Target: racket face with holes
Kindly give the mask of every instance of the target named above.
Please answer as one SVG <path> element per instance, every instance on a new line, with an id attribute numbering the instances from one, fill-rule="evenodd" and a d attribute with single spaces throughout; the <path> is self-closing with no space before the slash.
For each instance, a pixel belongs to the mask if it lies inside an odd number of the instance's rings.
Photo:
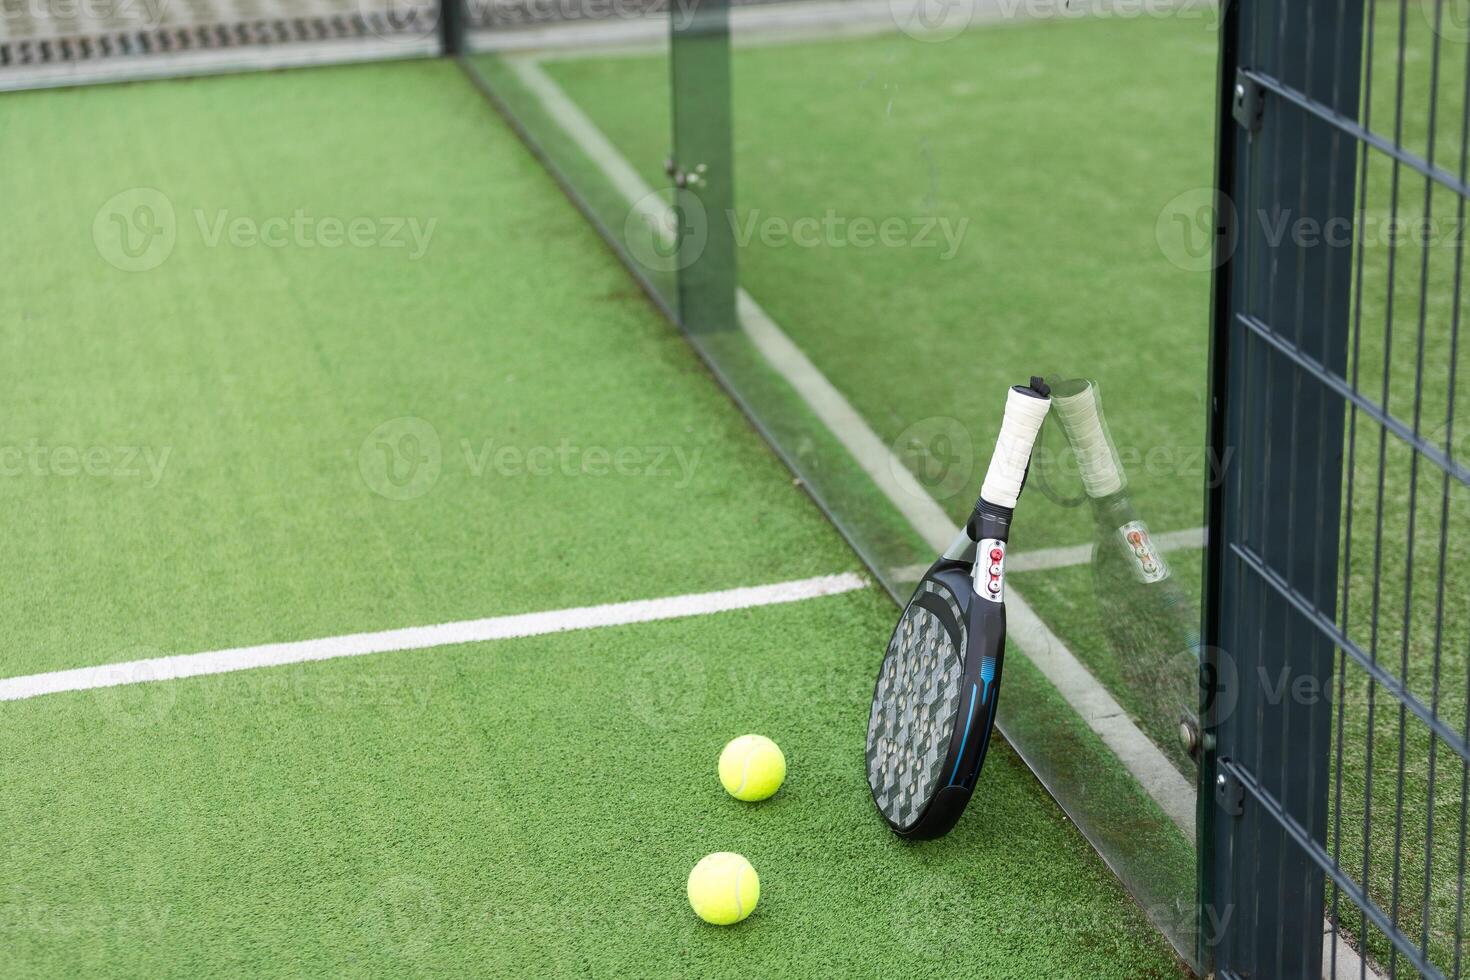
<path id="1" fill-rule="evenodd" d="M 867 775 L 876 805 L 888 824 L 901 835 L 927 837 L 948 831 L 964 804 L 961 800 L 951 819 L 936 811 L 935 800 L 946 789 L 968 718 L 962 715 L 971 588 L 968 564 L 943 561 L 937 563 L 920 583 L 894 630 L 878 675 L 869 720 L 866 751 Z"/>
<path id="2" fill-rule="evenodd" d="M 1029 386 L 1015 386 L 1007 391 L 1005 414 L 981 493 L 971 517 L 922 580 L 904 610 L 887 648 L 874 691 L 865 748 L 866 769 L 875 805 L 890 827 L 901 836 L 926 840 L 943 835 L 957 823 L 972 794 L 986 757 L 998 702 L 1005 639 L 1004 563 L 1011 522 L 1037 437 L 1050 405 L 1050 390 L 1041 378 L 1033 376 Z"/>

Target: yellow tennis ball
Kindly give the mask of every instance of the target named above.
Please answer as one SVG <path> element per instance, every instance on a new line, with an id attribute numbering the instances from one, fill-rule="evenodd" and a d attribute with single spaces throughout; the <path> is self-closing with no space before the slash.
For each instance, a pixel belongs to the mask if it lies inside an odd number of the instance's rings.
<path id="1" fill-rule="evenodd" d="M 760 801 L 772 796 L 782 785 L 786 772 L 786 762 L 781 750 L 771 739 L 755 734 L 747 734 L 734 739 L 725 746 L 719 759 L 718 770 L 722 785 L 732 796 L 744 801 Z"/>
<path id="2" fill-rule="evenodd" d="M 731 852 L 715 852 L 701 859 L 690 873 L 687 884 L 688 900 L 695 913 L 706 922 L 717 925 L 730 925 L 741 921 L 750 915 L 759 900 L 760 890 L 759 878 L 750 862 L 740 854 Z"/>

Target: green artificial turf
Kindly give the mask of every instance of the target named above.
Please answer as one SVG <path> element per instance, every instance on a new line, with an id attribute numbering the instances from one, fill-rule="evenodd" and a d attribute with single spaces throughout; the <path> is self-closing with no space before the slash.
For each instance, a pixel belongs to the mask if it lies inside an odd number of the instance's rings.
<path id="1" fill-rule="evenodd" d="M 1095 571 L 1090 564 L 1013 575 L 1012 583 L 1084 661 L 1094 676 L 1121 704 L 1142 731 L 1150 737 L 1188 779 L 1193 780 L 1198 768 L 1179 744 L 1178 730 L 1181 708 L 1193 705 L 1198 696 L 1197 679 L 1198 652 L 1187 646 L 1185 637 L 1162 630 L 1139 632 L 1139 639 L 1148 641 L 1129 643 L 1109 631 L 1119 617 L 1143 618 L 1149 612 L 1133 593 L 1095 595 Z M 1174 581 L 1185 596 L 1199 595 L 1202 555 L 1196 549 L 1164 555 Z"/>
<path id="2" fill-rule="evenodd" d="M 411 65 L 394 72 L 351 71 L 7 96 L 0 109 L 17 146 L 0 257 L 13 285 L 0 295 L 4 444 L 28 453 L 0 484 L 0 505 L 10 530 L 3 556 L 15 611 L 1 627 L 0 672 L 8 674 L 133 658 L 137 646 L 180 652 L 711 589 L 830 573 L 853 565 L 782 468 L 528 155 L 449 65 Z M 415 260 L 407 248 L 209 247 L 195 213 L 260 221 L 300 211 L 315 217 L 435 221 L 427 251 Z M 157 269 L 126 273 L 107 263 L 92 239 L 94 214 L 121 189 L 155 187 L 173 203 L 178 242 Z M 379 427 L 404 417 L 422 418 L 438 441 L 438 478 L 400 489 L 382 479 Z M 109 451 L 111 467 L 92 477 L 66 456 L 31 470 L 30 446 Z M 157 480 L 138 457 L 127 476 L 123 447 L 143 447 L 165 463 Z M 420 428 L 387 428 L 389 445 Z M 289 110 L 262 96 L 276 90 L 292 100 Z"/>
<path id="3" fill-rule="evenodd" d="M 627 244 L 630 210 L 626 195 L 609 179 L 596 162 L 585 155 L 559 119 L 550 113 L 536 90 L 525 82 L 516 61 L 493 57 L 474 57 L 473 68 L 499 106 L 509 113 L 559 180 L 572 189 L 585 212 L 607 236 Z M 640 90 L 630 93 L 646 117 L 643 124 L 666 139 L 671 130 L 668 58 L 664 56 L 652 58 L 663 67 L 639 71 Z M 677 270 L 670 264 L 651 261 L 636 265 L 639 272 L 670 309 L 678 308 Z M 656 167 L 661 175 L 666 153 L 656 161 L 643 161 L 645 172 Z M 627 92 L 626 80 L 618 86 Z M 642 226 L 635 222 L 631 227 L 636 231 Z"/>
<path id="4" fill-rule="evenodd" d="M 937 44 L 895 35 L 736 49 L 733 60 L 739 255 L 742 282 L 956 518 L 967 509 L 994 434 L 988 394 L 1037 370 L 1097 378 L 1138 506 L 1156 532 L 1196 526 L 1210 462 L 1202 455 L 1209 268 L 1187 249 L 1212 182 L 1216 17 L 1196 16 L 1075 19 L 978 29 Z M 1360 414 L 1350 472 L 1351 534 L 1343 533 L 1342 574 L 1348 585 L 1339 618 L 1353 639 L 1405 679 L 1414 695 L 1463 729 L 1470 600 L 1470 495 L 1421 457 L 1411 532 L 1412 455 L 1395 436 L 1379 446 L 1377 425 Z M 1458 196 L 1373 152 L 1361 174 L 1361 273 L 1355 287 L 1351 382 L 1464 464 L 1470 384 L 1463 344 L 1452 348 L 1455 284 L 1465 218 Z M 1398 764 L 1399 713 L 1390 696 L 1377 692 L 1369 755 L 1368 690 L 1351 666 L 1343 732 L 1340 860 L 1371 892 L 1412 936 L 1422 932 L 1424 868 L 1432 868 L 1426 947 L 1446 970 L 1454 956 L 1464 768 L 1455 753 L 1438 746 L 1435 796 L 1429 796 L 1430 740 L 1422 723 L 1408 719 L 1406 765 Z M 1440 45 L 1433 44 L 1434 2 L 1377 5 L 1365 119 L 1374 131 L 1453 174 L 1460 170 L 1467 47 L 1463 2 L 1444 5 Z M 658 186 L 668 128 L 645 97 L 666 67 L 662 58 L 572 56 L 542 65 L 653 186 Z M 1130 681 L 1097 621 L 1091 584 L 1079 570 L 1031 586 L 1050 624 L 1168 751 L 1170 720 L 1148 709 L 1154 694 Z M 830 236 L 807 248 L 782 232 L 829 215 L 842 219 L 969 222 L 954 255 L 908 242 L 862 246 Z M 1092 538 L 1086 510 L 1055 507 L 1031 492 L 1016 525 L 1019 546 L 1078 544 Z M 894 534 L 882 523 L 856 522 L 865 553 L 881 555 Z M 1427 206 L 1432 245 L 1415 244 Z M 1368 946 L 1386 961 L 1389 946 L 1374 933 Z M 832 488 L 843 479 L 829 470 L 812 478 Z"/>
<path id="5" fill-rule="evenodd" d="M 1140 18 L 983 28 L 935 45 L 895 35 L 735 49 L 733 57 L 737 237 L 742 284 L 956 520 L 968 513 L 990 453 L 1005 387 L 1038 372 L 1099 379 L 1111 427 L 1138 506 L 1157 532 L 1200 524 L 1208 272 L 1175 266 L 1160 246 L 1176 196 L 1210 183 L 1215 36 L 1209 20 Z M 1149 905 L 1192 901 L 1193 858 L 1186 840 L 1154 840 L 1156 808 L 1128 790 L 1131 778 L 1091 734 L 1067 741 L 1050 731 L 1066 705 L 1039 697 L 1002 702 L 1002 722 Z M 540 65 L 651 186 L 659 187 L 668 136 L 659 80 L 667 75 L 665 57 L 547 57 Z M 877 496 L 870 480 L 830 465 L 821 445 L 798 434 L 782 443 L 876 568 L 899 569 L 914 564 L 912 540 L 851 502 Z M 956 251 L 914 243 L 802 246 L 779 232 L 830 215 L 847 222 L 898 219 L 964 231 Z M 1018 514 L 1012 542 L 1017 549 L 1087 542 L 1095 535 L 1087 508 L 1060 507 L 1033 488 Z M 737 337 L 697 338 L 777 435 L 791 412 Z M 568 172 L 587 173 L 533 98 L 511 86 L 512 101 L 527 105 L 530 128 L 570 160 Z M 1094 604 L 1089 581 L 1081 591 L 1047 596 L 1043 614 L 1054 627 L 1069 625 Z M 1038 466 L 1063 493 L 1081 493 L 1057 432 Z M 1106 638 L 1057 630 L 1090 668 L 1111 655 Z M 1147 698 L 1126 699 L 1172 752 L 1178 718 L 1143 711 Z M 1055 65 L 1067 65 L 1067 79 L 1129 78 L 1125 113 L 1108 85 L 1063 83 Z M 505 58 L 487 54 L 475 60 L 492 78 L 511 78 Z M 589 198 L 606 193 L 596 174 L 586 178 Z M 1175 938 L 1190 946 L 1191 922 Z"/>
<path id="6" fill-rule="evenodd" d="M 1024 978 L 1180 975 L 1167 948 L 1008 748 L 998 744 L 985 771 L 984 792 L 955 833 L 943 841 L 912 845 L 896 839 L 875 815 L 860 764 L 875 651 L 893 616 L 887 599 L 874 592 L 704 618 L 190 680 L 118 694 L 71 693 L 17 704 L 0 716 L 6 743 L 16 750 L 4 797 L 8 859 L 3 905 L 12 973 L 425 975 L 432 973 L 688 976 L 956 974 Z M 700 856 L 719 849 L 745 853 L 763 878 L 760 904 L 749 921 L 727 930 L 701 924 L 687 907 L 683 880 Z M 714 766 L 723 741 L 747 731 L 764 732 L 782 744 L 790 769 L 784 789 L 764 804 L 740 804 L 721 789 Z M 59 818 L 26 819 L 43 808 Z"/>
<path id="7" fill-rule="evenodd" d="M 5 96 L 0 125 L 14 136 L 1 259 L 22 286 L 0 296 L 5 446 L 46 447 L 42 462 L 0 481 L 12 592 L 0 676 L 180 652 L 766 582 L 855 568 L 855 558 L 534 162 L 451 64 L 409 63 Z M 860 763 L 871 678 L 894 616 L 890 602 L 874 588 L 847 596 L 704 618 L 40 697 L 0 708 L 7 762 L 0 790 L 0 919 L 7 976 L 484 973 L 715 975 L 960 972 L 985 976 L 1174 976 L 1167 946 L 1010 749 L 997 742 L 975 810 L 949 840 L 916 846 L 897 842 L 873 815 Z M 195 216 L 436 219 L 430 249 L 414 260 L 393 248 L 208 245 L 194 220 Z M 746 852 L 764 876 L 762 908 L 738 929 L 703 927 L 685 907 L 682 879 L 699 855 L 727 847 Z M 713 773 L 720 744 L 745 730 L 762 730 L 787 748 L 791 777 L 776 799 L 751 808 L 724 796 Z M 155 269 L 122 272 L 137 257 L 114 247 L 105 201 L 133 186 L 155 188 L 176 212 L 175 247 Z M 692 474 L 598 474 L 559 463 L 560 446 L 701 451 Z M 509 463 L 475 474 L 460 443 L 541 453 L 542 476 Z M 170 449 L 158 480 L 125 472 L 122 447 Z M 377 468 L 384 441 L 424 465 L 394 484 Z M 408 415 L 426 420 L 441 443 L 436 478 L 426 428 L 379 425 Z M 108 449 L 82 471 L 55 448 Z"/>
<path id="8" fill-rule="evenodd" d="M 733 60 L 737 234 L 741 282 L 958 520 L 969 511 L 995 436 L 1004 388 L 1038 372 L 1099 379 L 1114 437 L 1124 451 L 1140 505 L 1156 528 L 1199 526 L 1209 272 L 1177 268 L 1160 248 L 1157 231 L 1172 198 L 1211 183 L 1215 36 L 1211 18 L 1134 17 L 1034 23 L 977 29 L 938 44 L 897 35 L 735 49 Z M 660 170 L 669 136 L 648 94 L 666 64 L 662 57 L 548 58 L 542 67 L 655 188 L 667 182 Z M 1015 531 L 1018 546 L 1070 545 L 1091 538 L 1087 514 L 1029 499 Z M 910 221 L 915 233 L 890 245 L 851 238 L 850 222 Z M 795 224 L 830 217 L 842 223 L 802 245 Z M 960 240 L 952 252 L 940 221 Z M 932 233 L 921 240 L 917 227 L 932 220 Z"/>
<path id="9" fill-rule="evenodd" d="M 874 493 L 872 481 L 833 433 L 740 330 L 691 331 L 688 336 L 759 425 L 768 442 L 777 447 L 871 568 L 905 568 L 932 559 L 932 549 L 885 497 Z M 669 310 L 679 307 L 675 269 L 653 261 L 642 219 L 633 217 L 628 198 L 597 161 L 586 155 L 565 128 L 562 118 L 550 111 L 538 86 L 526 83 L 526 73 L 538 70 L 533 60 L 484 56 L 472 59 L 468 67 L 519 125 L 523 135 L 563 183 L 570 186 L 582 209 Z M 660 90 L 669 69 L 654 55 L 654 68 L 642 63 L 617 88 L 626 92 L 631 81 L 640 124 L 647 133 L 669 133 L 667 90 Z M 657 187 L 654 173 L 665 164 L 656 140 L 640 148 L 639 171 Z"/>
<path id="10" fill-rule="evenodd" d="M 1203 400 L 1186 367 L 1141 387 L 1137 363 L 1194 361 L 1202 377 L 1207 277 L 1168 265 L 1155 240 L 1159 182 L 1196 170 L 1208 182 L 1210 114 L 1179 114 L 1162 87 L 1210 89 L 1213 36 L 1202 22 L 1128 22 L 976 31 L 942 45 L 895 37 L 737 49 L 733 57 L 738 227 L 744 229 L 834 214 L 844 219 L 929 218 L 968 222 L 961 248 L 953 257 L 929 247 L 803 247 L 755 234 L 740 251 L 741 282 L 956 519 L 972 507 L 1007 385 L 1040 372 L 1102 373 L 1110 418 L 1144 512 L 1159 530 L 1199 524 Z M 1067 708 L 1041 680 L 1048 697 L 1002 700 L 1001 719 L 1037 770 L 1152 907 L 1193 901 L 1193 860 L 1187 841 L 1132 789 L 1130 776 L 1091 732 L 1062 740 L 1050 731 Z M 872 567 L 889 571 L 889 586 L 903 595 L 902 572 L 933 557 L 841 447 L 831 447 L 743 332 L 709 332 L 692 338 L 739 391 Z M 664 54 L 548 58 L 539 65 L 651 187 L 662 187 L 668 137 Z M 473 60 L 611 231 L 624 244 L 615 190 L 567 138 L 561 120 L 523 82 L 524 55 L 484 55 Z M 1077 64 L 1083 76 L 1106 77 L 1122 50 L 1146 75 L 1127 121 L 1101 121 L 1102 94 L 1085 88 L 1062 101 L 1033 78 L 1038 63 Z M 1087 510 L 1056 507 L 1034 490 L 1016 519 L 1015 548 L 1091 540 Z M 1077 171 L 1075 179 L 1038 165 L 1035 143 L 1010 137 L 1022 119 L 1052 118 L 1075 132 L 1057 136 L 1056 168 Z M 1121 156 L 1149 176 L 1145 182 L 1108 181 L 1108 194 L 1121 196 L 1100 214 L 1088 185 Z M 1134 324 L 1099 326 L 1102 311 L 1126 311 L 1129 302 L 1178 308 L 1172 321 L 1157 316 L 1135 337 Z M 1105 298 L 1074 299 L 1089 317 L 1050 317 L 1055 298 L 1073 287 L 1105 291 Z M 1104 277 L 1069 270 L 1069 263 L 1097 264 L 1097 251 L 1080 247 L 1093 232 L 1116 264 Z M 1121 260 L 1112 235 L 1141 223 L 1145 234 Z M 1193 923 L 1172 912 L 1176 943 L 1192 949 Z M 1197 153 L 1162 153 L 1158 133 L 1188 147 L 1198 127 Z M 1080 130 L 1105 141 L 1101 149 L 1079 158 Z M 1058 458 L 1053 480 L 1069 492 L 1078 489 Z M 1091 600 L 1090 592 L 1071 597 L 1060 613 Z M 1074 651 L 1088 663 L 1102 651 L 1086 645 Z M 998 338 L 994 324 L 1014 322 L 1015 334 Z M 1177 714 L 1150 729 L 1176 728 Z"/>

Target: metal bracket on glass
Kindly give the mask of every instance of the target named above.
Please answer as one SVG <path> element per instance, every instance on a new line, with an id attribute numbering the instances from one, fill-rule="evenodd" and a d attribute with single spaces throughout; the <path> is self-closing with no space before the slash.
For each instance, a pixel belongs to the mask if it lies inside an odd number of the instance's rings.
<path id="1" fill-rule="evenodd" d="M 1227 813 L 1234 816 L 1243 816 L 1245 791 L 1243 785 L 1238 778 L 1227 772 L 1222 772 L 1216 777 L 1215 792 L 1218 805 Z M 1229 760 L 1221 760 L 1223 764 Z"/>
<path id="2" fill-rule="evenodd" d="M 1185 711 L 1180 714 L 1178 731 L 1181 747 L 1197 764 L 1204 741 L 1198 720 L 1192 712 Z"/>
<path id="3" fill-rule="evenodd" d="M 1252 134 L 1259 131 L 1263 124 L 1265 96 L 1265 89 L 1248 75 L 1245 69 L 1237 69 L 1233 92 L 1233 116 L 1236 122 Z"/>
<path id="4" fill-rule="evenodd" d="M 707 165 L 702 163 L 697 165 L 692 172 L 687 172 L 678 166 L 671 156 L 666 161 L 664 170 L 676 188 L 695 187 L 702 186 L 705 182 L 704 174 L 708 170 Z"/>

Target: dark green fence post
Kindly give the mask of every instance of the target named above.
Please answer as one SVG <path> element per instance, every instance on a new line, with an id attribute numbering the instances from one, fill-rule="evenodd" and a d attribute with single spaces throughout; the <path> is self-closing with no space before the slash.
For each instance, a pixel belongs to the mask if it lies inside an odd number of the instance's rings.
<path id="1" fill-rule="evenodd" d="M 1207 696 L 1207 752 L 1201 786 L 1202 920 L 1204 962 L 1221 977 L 1320 978 L 1325 878 L 1318 849 L 1327 841 L 1335 647 L 1320 625 L 1335 618 L 1346 402 L 1327 379 L 1345 374 L 1351 318 L 1357 144 L 1342 128 L 1359 113 L 1363 0 L 1235 0 L 1226 8 L 1219 173 L 1224 194 L 1212 342 L 1211 448 L 1228 463 L 1225 481 L 1209 495 L 1204 679 L 1216 686 Z"/>
<path id="2" fill-rule="evenodd" d="M 464 53 L 464 41 L 466 12 L 464 6 L 465 0 L 439 0 L 441 50 L 444 56 L 454 57 Z"/>
<path id="3" fill-rule="evenodd" d="M 734 191 L 729 16 L 729 0 L 675 0 L 670 6 L 673 140 L 674 152 L 668 169 L 674 182 L 678 245 L 678 312 L 681 325 L 692 333 L 736 328 L 736 297 L 738 279 L 733 228 Z"/>

